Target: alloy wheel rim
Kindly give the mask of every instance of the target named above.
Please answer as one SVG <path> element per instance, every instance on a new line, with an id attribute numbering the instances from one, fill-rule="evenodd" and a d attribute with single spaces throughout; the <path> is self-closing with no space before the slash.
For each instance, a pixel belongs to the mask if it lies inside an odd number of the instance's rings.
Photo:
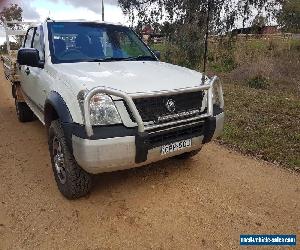
<path id="1" fill-rule="evenodd" d="M 16 105 L 16 112 L 18 116 L 19 114 L 19 110 L 18 103 L 19 102 L 15 101 L 16 103 L 15 107 Z"/>
<path id="2" fill-rule="evenodd" d="M 62 149 L 61 144 L 57 137 L 54 137 L 53 142 L 53 154 L 54 166 L 59 180 L 61 184 L 65 184 L 67 179 L 66 175 L 66 171 L 64 161 L 64 155 Z"/>

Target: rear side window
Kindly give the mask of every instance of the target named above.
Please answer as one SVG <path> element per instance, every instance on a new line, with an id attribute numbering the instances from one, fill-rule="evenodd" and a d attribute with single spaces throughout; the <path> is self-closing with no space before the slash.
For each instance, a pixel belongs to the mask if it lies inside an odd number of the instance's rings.
<path id="1" fill-rule="evenodd" d="M 33 37 L 35 28 L 33 27 L 34 28 L 30 28 L 27 33 L 24 44 L 25 49 L 26 48 L 31 48 L 32 42 Z"/>

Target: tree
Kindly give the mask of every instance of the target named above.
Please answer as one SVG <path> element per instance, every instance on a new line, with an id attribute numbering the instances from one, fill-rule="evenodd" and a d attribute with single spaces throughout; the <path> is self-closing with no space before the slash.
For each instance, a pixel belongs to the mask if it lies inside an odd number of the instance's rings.
<path id="1" fill-rule="evenodd" d="M 252 26 L 255 27 L 263 28 L 264 27 L 267 25 L 267 21 L 265 16 L 258 14 L 254 19 L 252 23 Z"/>
<path id="2" fill-rule="evenodd" d="M 261 33 L 263 28 L 267 25 L 267 22 L 266 17 L 260 14 L 257 14 L 252 23 L 251 32 L 253 32 L 255 34 L 259 34 Z"/>
<path id="3" fill-rule="evenodd" d="M 278 15 L 278 21 L 283 30 L 287 32 L 298 33 L 300 33 L 300 1 L 298 0 L 284 0 L 282 4 L 282 7 Z"/>
<path id="4" fill-rule="evenodd" d="M 152 23 L 164 21 L 168 24 L 167 30 L 172 32 L 168 37 L 170 41 L 177 46 L 182 53 L 182 64 L 193 68 L 198 67 L 202 59 L 205 49 L 205 41 L 207 26 L 211 34 L 221 34 L 230 31 L 236 24 L 239 20 L 243 19 L 243 26 L 252 17 L 254 12 L 258 10 L 266 12 L 268 16 L 273 14 L 274 6 L 281 0 L 241 0 L 237 1 L 225 0 L 119 0 L 119 3 L 122 8 L 124 13 L 128 15 L 131 19 L 138 23 Z M 209 9 L 209 17 L 208 16 Z"/>
<path id="5" fill-rule="evenodd" d="M 3 25 L 5 21 L 22 21 L 22 15 L 23 11 L 21 7 L 16 4 L 12 4 L 8 7 L 4 7 L 2 11 L 0 13 L 0 20 L 2 25 Z M 17 29 L 17 26 L 15 25 L 10 25 L 12 24 L 8 25 L 10 28 Z"/>
<path id="6" fill-rule="evenodd" d="M 23 20 L 22 16 L 23 12 L 22 8 L 16 4 L 12 4 L 8 7 L 4 7 L 0 13 L 0 22 L 4 27 L 5 21 L 21 21 Z M 11 29 L 15 30 L 22 29 L 22 26 L 19 24 L 7 24 L 7 26 Z M 19 46 L 20 46 L 22 38 L 21 36 L 15 36 L 13 37 Z"/>

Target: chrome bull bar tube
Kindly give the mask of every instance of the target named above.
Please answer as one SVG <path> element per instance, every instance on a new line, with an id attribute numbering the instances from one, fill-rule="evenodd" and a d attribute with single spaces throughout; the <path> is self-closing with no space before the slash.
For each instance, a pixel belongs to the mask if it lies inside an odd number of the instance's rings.
<path id="1" fill-rule="evenodd" d="M 116 90 L 110 89 L 103 87 L 99 87 L 92 89 L 86 96 L 84 102 L 84 109 L 85 125 L 87 134 L 90 138 L 93 134 L 93 129 L 91 124 L 90 113 L 90 101 L 92 97 L 96 94 L 104 94 L 116 96 L 121 98 L 124 99 L 133 115 L 138 125 L 138 131 L 141 133 L 145 132 L 145 129 L 144 124 L 140 115 L 134 103 L 132 98 L 127 94 L 123 92 Z"/>
<path id="2" fill-rule="evenodd" d="M 220 108 L 223 109 L 224 107 L 224 102 L 223 89 L 221 83 L 219 82 L 218 86 L 217 84 L 219 98 L 220 102 Z M 210 85 L 213 87 L 213 85 L 216 81 L 221 80 L 216 76 L 214 76 L 211 81 Z"/>
<path id="3" fill-rule="evenodd" d="M 123 99 L 127 104 L 138 126 L 138 132 L 143 133 L 152 129 L 160 128 L 161 127 L 175 125 L 186 122 L 191 122 L 195 120 L 208 117 L 213 116 L 213 84 L 219 78 L 215 76 L 211 79 L 207 85 L 201 86 L 194 88 L 183 89 L 171 91 L 164 91 L 149 93 L 133 94 L 131 95 L 117 90 L 104 87 L 97 87 L 90 90 L 84 98 L 84 116 L 86 132 L 89 137 L 93 136 L 93 130 L 90 117 L 90 101 L 93 96 L 97 94 L 105 94 L 115 96 Z M 163 95 L 170 95 L 178 93 L 183 93 L 200 91 L 201 90 L 207 90 L 207 114 L 202 115 L 184 120 L 176 121 L 164 124 L 158 125 L 151 125 L 146 128 L 139 112 L 137 109 L 133 99 L 147 97 Z M 222 102 L 224 103 L 223 98 L 221 85 L 219 83 L 219 94 Z"/>

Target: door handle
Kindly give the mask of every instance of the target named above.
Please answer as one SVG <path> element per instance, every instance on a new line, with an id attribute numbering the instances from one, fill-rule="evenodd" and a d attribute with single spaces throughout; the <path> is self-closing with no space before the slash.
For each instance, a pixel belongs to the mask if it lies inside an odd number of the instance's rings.
<path id="1" fill-rule="evenodd" d="M 25 72 L 28 76 L 30 73 L 30 69 L 28 68 L 26 68 Z"/>

